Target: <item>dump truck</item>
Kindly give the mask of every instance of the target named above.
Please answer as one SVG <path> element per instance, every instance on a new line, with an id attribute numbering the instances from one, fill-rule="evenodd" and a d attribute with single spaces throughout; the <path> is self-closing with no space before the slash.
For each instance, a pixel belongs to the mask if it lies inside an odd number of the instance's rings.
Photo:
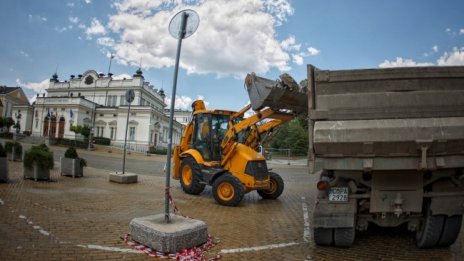
<path id="1" fill-rule="evenodd" d="M 321 70 L 309 64 L 307 68 L 308 90 L 309 152 L 310 172 L 320 176 L 316 185 L 318 193 L 313 212 L 313 235 L 316 244 L 347 247 L 354 243 L 356 231 L 366 230 L 371 223 L 383 227 L 395 227 L 403 225 L 416 233 L 416 243 L 418 248 L 429 248 L 439 246 L 448 246 L 454 243 L 460 232 L 464 208 L 464 67 L 426 67 L 337 70 Z"/>
<path id="2" fill-rule="evenodd" d="M 173 178 L 178 179 L 183 190 L 188 194 L 197 195 L 203 191 L 206 185 L 212 186 L 212 193 L 215 200 L 220 204 L 226 206 L 237 206 L 243 198 L 244 194 L 256 190 L 263 199 L 277 199 L 284 190 L 284 182 L 280 175 L 268 170 L 265 158 L 257 150 L 262 141 L 271 133 L 274 128 L 292 119 L 297 115 L 307 110 L 307 95 L 294 85 L 294 79 L 289 83 L 289 76 L 276 81 L 259 77 L 254 74 L 249 74 L 244 81 L 249 94 L 252 99 L 252 103 L 237 111 L 214 109 L 207 109 L 202 100 L 195 101 L 192 105 L 192 117 L 185 129 L 179 146 L 174 147 L 173 154 Z M 252 115 L 246 117 L 245 113 L 252 110 Z"/>

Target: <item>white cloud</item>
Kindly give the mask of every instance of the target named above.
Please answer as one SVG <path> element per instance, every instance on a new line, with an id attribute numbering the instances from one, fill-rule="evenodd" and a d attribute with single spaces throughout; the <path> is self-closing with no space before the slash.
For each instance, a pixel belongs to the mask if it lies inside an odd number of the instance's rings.
<path id="1" fill-rule="evenodd" d="M 287 51 L 296 50 L 294 51 L 299 51 L 301 47 L 301 44 L 296 44 L 296 41 L 294 35 L 290 36 L 286 39 L 281 42 L 280 44 L 283 49 Z"/>
<path id="2" fill-rule="evenodd" d="M 464 28 L 463 28 L 459 30 L 459 34 L 462 35 L 464 35 Z"/>
<path id="3" fill-rule="evenodd" d="M 44 17 L 39 15 L 35 15 L 29 14 L 28 16 L 29 22 L 46 22 L 48 20 L 47 17 Z"/>
<path id="4" fill-rule="evenodd" d="M 437 64 L 441 66 L 447 66 L 464 65 L 464 47 L 459 48 L 455 47 L 452 52 L 445 52 L 443 56 L 442 56 L 438 59 Z"/>
<path id="5" fill-rule="evenodd" d="M 287 21 L 286 17 L 293 15 L 294 11 L 290 4 L 287 0 L 264 0 L 263 2 L 264 10 L 273 15 L 276 20 L 276 25 L 279 26 L 283 24 L 281 23 Z"/>
<path id="6" fill-rule="evenodd" d="M 86 4 L 90 4 L 91 2 L 91 0 L 84 0 Z"/>
<path id="7" fill-rule="evenodd" d="M 77 17 L 73 17 L 71 16 L 68 18 L 71 23 L 76 24 L 81 20 Z"/>
<path id="8" fill-rule="evenodd" d="M 220 0 L 189 1 L 175 0 L 125 0 L 115 4 L 117 13 L 109 17 L 107 28 L 119 36 L 113 40 L 115 44 L 111 51 L 116 54 L 119 63 L 124 64 L 137 65 L 143 59 L 143 66 L 155 68 L 170 67 L 174 65 L 177 40 L 170 36 L 167 27 L 171 18 L 182 9 L 190 8 L 195 10 L 200 16 L 200 24 L 196 33 L 183 42 L 182 51 L 181 67 L 189 73 L 202 74 L 212 73 L 220 76 L 233 75 L 242 78 L 247 72 L 265 73 L 274 68 L 283 71 L 288 71 L 291 60 L 291 52 L 285 49 L 277 39 L 275 27 L 280 23 L 285 21 L 286 17 L 293 14 L 293 10 L 287 0 L 238 0 L 234 1 Z M 93 32 L 102 34 L 106 32 L 99 22 L 85 30 L 89 38 Z M 297 48 L 298 44 L 294 42 L 291 46 L 293 51 Z M 99 28 L 99 30 L 90 30 L 89 28 Z"/>
<path id="9" fill-rule="evenodd" d="M 104 35 L 106 34 L 106 30 L 105 28 L 98 19 L 94 17 L 91 22 L 91 24 L 90 26 L 86 28 L 85 34 L 87 35 L 87 39 L 92 39 L 92 36 L 95 35 Z"/>
<path id="10" fill-rule="evenodd" d="M 302 65 L 303 63 L 303 56 L 299 54 L 292 54 L 293 62 L 298 65 Z"/>
<path id="11" fill-rule="evenodd" d="M 320 52 L 321 51 L 313 47 L 309 47 L 308 49 L 307 47 L 308 54 L 314 56 L 314 55 L 318 55 Z"/>
<path id="12" fill-rule="evenodd" d="M 48 88 L 50 80 L 48 79 L 46 79 L 40 82 L 32 82 L 22 83 L 20 79 L 16 79 L 16 82 L 18 86 L 35 91 L 37 93 L 42 93 Z"/>
<path id="13" fill-rule="evenodd" d="M 382 68 L 400 67 L 404 67 L 423 66 L 432 66 L 435 64 L 431 63 L 418 63 L 414 61 L 411 59 L 404 59 L 400 57 L 397 57 L 395 61 L 393 61 L 385 60 L 383 63 L 379 64 L 379 67 Z"/>
<path id="14" fill-rule="evenodd" d="M 76 3 L 71 2 L 67 3 L 67 6 L 72 8 L 73 6 L 74 8 L 75 4 Z"/>
<path id="15" fill-rule="evenodd" d="M 25 52 L 22 50 L 18 53 L 21 53 L 19 54 L 27 58 L 29 57 L 29 54 Z"/>
<path id="16" fill-rule="evenodd" d="M 55 31 L 58 31 L 56 32 L 61 33 L 66 31 L 69 29 L 67 27 L 63 27 L 59 28 L 60 27 L 55 27 Z"/>
<path id="17" fill-rule="evenodd" d="M 122 74 L 116 75 L 112 77 L 115 80 L 123 80 L 124 78 L 127 79 L 132 79 L 132 76 L 128 74 L 124 73 Z"/>
<path id="18" fill-rule="evenodd" d="M 112 38 L 108 37 L 101 37 L 97 39 L 97 43 L 100 45 L 108 47 L 113 47 L 115 44 L 114 40 Z"/>
<path id="19" fill-rule="evenodd" d="M 186 96 L 178 96 L 176 95 L 175 105 L 175 109 L 186 110 L 191 110 L 191 106 L 194 101 L 197 100 L 203 100 L 204 102 L 206 107 L 208 107 L 209 103 L 210 102 L 205 101 L 203 96 L 200 95 L 199 94 L 195 100 L 190 97 Z M 171 97 L 166 97 L 166 101 L 165 101 L 168 106 L 170 109 Z"/>
<path id="20" fill-rule="evenodd" d="M 429 62 L 419 63 L 411 59 L 405 59 L 398 57 L 393 61 L 385 60 L 383 63 L 379 64 L 379 68 L 396 67 L 400 67 L 423 66 L 453 66 L 464 65 L 464 47 L 454 47 L 451 52 L 446 52 L 434 63 Z M 435 44 L 432 48 L 434 52 L 438 52 L 438 48 Z M 427 53 L 423 56 L 430 56 Z"/>

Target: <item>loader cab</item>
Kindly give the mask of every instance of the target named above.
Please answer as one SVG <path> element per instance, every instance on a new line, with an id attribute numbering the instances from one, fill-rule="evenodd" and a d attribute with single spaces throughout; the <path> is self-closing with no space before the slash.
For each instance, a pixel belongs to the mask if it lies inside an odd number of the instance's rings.
<path id="1" fill-rule="evenodd" d="M 205 161 L 221 161 L 221 150 L 220 146 L 221 142 L 225 135 L 228 129 L 229 115 L 218 114 L 204 113 L 200 113 L 195 115 L 193 120 L 194 124 L 194 134 L 192 138 L 192 147 L 201 153 L 202 156 Z"/>

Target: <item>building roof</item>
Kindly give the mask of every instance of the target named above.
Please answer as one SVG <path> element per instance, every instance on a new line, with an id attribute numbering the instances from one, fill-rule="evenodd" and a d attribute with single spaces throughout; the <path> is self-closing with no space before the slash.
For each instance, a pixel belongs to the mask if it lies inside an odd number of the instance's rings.
<path id="1" fill-rule="evenodd" d="M 14 91 L 18 89 L 20 89 L 20 87 L 14 87 L 0 86 L 0 95 L 4 95 Z"/>

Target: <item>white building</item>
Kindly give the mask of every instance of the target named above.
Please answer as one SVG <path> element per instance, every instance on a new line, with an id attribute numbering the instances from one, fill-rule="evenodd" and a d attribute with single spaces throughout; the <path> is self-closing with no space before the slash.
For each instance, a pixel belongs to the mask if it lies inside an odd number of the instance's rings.
<path id="1" fill-rule="evenodd" d="M 94 136 L 110 138 L 112 146 L 123 147 L 126 128 L 128 105 L 125 98 L 126 90 L 134 90 L 135 98 L 131 104 L 127 134 L 128 148 L 134 150 L 144 152 L 151 146 L 156 147 L 168 147 L 168 135 L 169 119 L 164 113 L 165 104 L 164 100 L 165 96 L 163 90 L 158 90 L 145 81 L 140 68 L 132 78 L 119 80 L 113 79 L 111 75 L 98 74 L 95 70 L 89 70 L 77 77 L 71 75 L 70 80 L 60 81 L 55 73 L 50 80 L 47 97 L 37 97 L 34 107 L 34 113 L 32 123 L 32 134 L 36 136 L 46 136 L 50 133 L 50 137 L 74 139 L 76 134 L 70 131 L 70 125 L 77 125 L 93 127 Z M 182 134 L 182 125 L 174 121 L 173 144 L 178 144 Z M 52 118 L 49 123 L 49 114 Z"/>
<path id="2" fill-rule="evenodd" d="M 174 110 L 174 120 L 182 124 L 184 127 L 190 122 L 192 114 L 192 111 L 184 110 Z M 169 118 L 170 112 L 170 110 L 169 109 L 165 109 L 165 116 L 166 114 Z"/>

